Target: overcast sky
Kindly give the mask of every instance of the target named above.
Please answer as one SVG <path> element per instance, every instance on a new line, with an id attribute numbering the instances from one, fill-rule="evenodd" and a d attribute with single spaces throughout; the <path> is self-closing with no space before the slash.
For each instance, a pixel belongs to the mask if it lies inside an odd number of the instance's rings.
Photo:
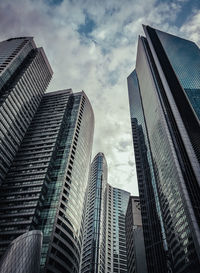
<path id="1" fill-rule="evenodd" d="M 143 35 L 142 23 L 192 40 L 200 46 L 200 0 L 165 0 L 161 1 L 151 0 L 75 0 L 0 0 L 0 40 L 20 36 L 34 36 L 37 46 L 43 46 L 54 72 L 53 78 L 49 86 L 48 91 L 72 88 L 74 92 L 84 90 L 92 105 L 95 116 L 95 131 L 93 149 L 93 158 L 97 152 L 103 152 L 107 159 L 109 170 L 108 182 L 112 185 L 129 191 L 134 195 L 138 194 L 130 124 L 127 84 L 127 76 L 134 70 L 138 35 Z"/>

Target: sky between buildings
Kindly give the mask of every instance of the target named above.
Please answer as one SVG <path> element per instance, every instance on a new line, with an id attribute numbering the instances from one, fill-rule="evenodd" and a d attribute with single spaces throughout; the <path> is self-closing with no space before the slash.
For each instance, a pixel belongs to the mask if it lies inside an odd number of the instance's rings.
<path id="1" fill-rule="evenodd" d="M 34 36 L 37 46 L 43 46 L 54 72 L 53 78 L 47 91 L 53 91 L 68 88 L 72 88 L 74 92 L 84 90 L 92 105 L 95 116 L 95 130 L 93 150 L 93 157 L 99 152 L 103 152 L 107 159 L 109 171 L 108 176 L 108 182 L 113 186 L 129 191 L 134 195 L 138 193 L 130 123 L 127 84 L 126 79 L 134 68 L 136 56 L 138 35 L 143 35 L 142 24 L 148 25 L 194 41 L 200 46 L 200 0 L 194 0 L 95 0 L 0 0 L 0 41 L 8 38 L 20 36 Z"/>

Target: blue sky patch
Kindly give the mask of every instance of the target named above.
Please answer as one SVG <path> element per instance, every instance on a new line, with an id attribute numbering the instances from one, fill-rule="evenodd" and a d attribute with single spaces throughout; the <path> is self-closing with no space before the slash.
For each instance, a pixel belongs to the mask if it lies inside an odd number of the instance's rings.
<path id="1" fill-rule="evenodd" d="M 179 13 L 177 15 L 177 19 L 176 17 L 175 23 L 177 27 L 181 27 L 185 22 L 187 20 L 188 16 L 192 14 L 193 11 L 200 8 L 200 1 L 198 0 L 187 0 L 183 1 L 165 0 L 158 0 L 158 3 L 165 3 L 170 4 L 168 3 L 173 3 L 181 5 L 181 9 Z"/>
<path id="2" fill-rule="evenodd" d="M 49 5 L 50 6 L 54 6 L 59 5 L 65 0 L 45 0 L 45 3 Z"/>
<path id="3" fill-rule="evenodd" d="M 85 17 L 85 23 L 80 25 L 79 26 L 78 31 L 81 35 L 85 35 L 87 38 L 92 31 L 93 31 L 96 26 L 95 22 L 87 15 L 89 14 L 86 14 Z"/>
<path id="4" fill-rule="evenodd" d="M 199 9 L 200 7 L 200 1 L 198 0 L 190 0 L 192 1 L 188 1 L 184 3 L 183 3 L 181 11 L 178 16 L 176 21 L 176 25 L 180 27 L 187 20 L 188 16 L 190 16 L 195 9 Z"/>

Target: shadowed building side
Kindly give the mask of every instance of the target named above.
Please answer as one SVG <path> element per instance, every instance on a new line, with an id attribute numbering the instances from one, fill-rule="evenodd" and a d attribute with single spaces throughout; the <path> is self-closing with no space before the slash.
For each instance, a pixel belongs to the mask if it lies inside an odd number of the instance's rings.
<path id="1" fill-rule="evenodd" d="M 89 168 L 90 164 L 93 138 L 94 120 L 92 108 L 88 99 L 84 92 L 72 94 L 72 90 L 68 89 L 45 94 L 24 138 L 19 150 L 2 185 L 2 191 L 0 195 L 0 215 L 1 221 L 0 228 L 2 236 L 0 242 L 0 251 L 3 253 L 11 241 L 21 234 L 30 230 L 40 229 L 43 233 L 43 242 L 41 256 L 41 272 L 78 272 L 79 268 L 80 256 L 82 242 L 84 202 L 88 179 Z"/>
<path id="2" fill-rule="evenodd" d="M 141 206 L 143 199 L 146 206 L 148 206 L 149 199 L 159 206 L 151 207 L 157 215 L 160 223 L 164 252 L 156 258 L 154 254 L 154 260 L 155 266 L 157 260 L 165 259 L 167 267 L 158 268 L 158 272 L 164 272 L 162 268 L 167 268 L 168 272 L 183 273 L 181 272 L 196 273 L 199 271 L 200 261 L 200 230 L 199 226 L 200 212 L 200 139 L 199 135 L 200 129 L 199 116 L 200 102 L 199 98 L 200 86 L 200 53 L 199 49 L 193 42 L 159 31 L 148 26 L 144 26 L 146 37 L 139 37 L 136 64 L 136 70 L 128 77 L 129 87 L 129 93 L 139 94 L 136 97 L 130 98 L 130 106 L 133 111 L 131 114 L 132 120 L 138 125 L 142 124 L 139 120 L 139 111 L 143 117 L 143 133 L 147 150 L 150 156 L 152 169 L 150 181 L 153 191 L 151 195 L 146 199 L 140 190 Z M 147 211 L 146 215 L 150 228 L 152 227 L 151 220 L 151 215 Z M 144 154 L 137 155 L 141 161 L 145 160 Z M 139 164 L 138 165 L 138 177 L 141 172 Z M 140 102 L 139 110 L 137 105 L 138 97 Z M 145 246 L 147 250 L 148 243 L 145 239 Z M 146 216 L 142 215 L 143 224 Z M 147 252 L 147 263 L 149 271 L 148 255 Z M 144 238 L 146 233 L 144 224 Z M 144 179 L 143 185 L 147 182 Z"/>
<path id="3" fill-rule="evenodd" d="M 13 38 L 6 41 L 0 42 L 0 140 L 0 184 L 1 184 L 16 154 L 34 115 L 36 112 L 45 91 L 49 83 L 53 73 L 45 54 L 42 48 L 38 48 L 37 49 L 32 37 L 21 37 L 17 38 Z"/>
<path id="4" fill-rule="evenodd" d="M 157 188 L 152 156 L 150 148 L 143 110 L 142 104 L 136 71 L 135 70 L 128 76 L 128 84 L 129 100 L 131 120 L 132 132 L 135 158 L 140 201 L 142 221 L 146 255 L 146 260 L 148 268 L 148 272 L 156 273 L 167 272 L 167 261 L 165 252 L 166 248 L 165 236 L 163 228 L 163 223 L 158 196 L 158 192 Z"/>
<path id="5" fill-rule="evenodd" d="M 42 232 L 37 230 L 35 230 L 26 233 L 18 237 L 13 241 L 11 243 L 8 248 L 6 252 L 3 256 L 0 261 L 0 272 L 3 273 L 25 273 L 23 272 L 32 273 L 39 273 L 40 267 L 40 261 L 42 241 Z"/>
<path id="6" fill-rule="evenodd" d="M 146 257 L 144 243 L 143 230 L 142 225 L 141 212 L 140 201 L 139 197 L 135 196 L 130 196 L 126 214 L 126 235 L 127 257 L 127 264 L 128 268 L 127 272 L 130 273 L 147 273 Z"/>

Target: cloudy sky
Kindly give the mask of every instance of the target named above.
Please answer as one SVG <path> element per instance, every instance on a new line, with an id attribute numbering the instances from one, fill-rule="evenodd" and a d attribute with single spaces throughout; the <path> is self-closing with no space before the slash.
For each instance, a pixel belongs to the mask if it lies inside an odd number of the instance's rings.
<path id="1" fill-rule="evenodd" d="M 148 24 L 163 31 L 167 31 L 185 38 L 191 39 L 200 45 L 200 0 L 194 0 L 77 0 L 0 0 L 0 40 L 18 36 L 34 36 L 36 44 L 44 48 L 54 72 L 54 76 L 49 86 L 48 91 L 72 88 L 74 92 L 84 90 L 89 98 L 95 112 L 95 130 L 93 150 L 93 156 L 98 152 L 104 152 L 109 166 L 109 183 L 114 186 L 122 188 L 134 194 L 138 193 L 131 135 L 127 86 L 126 77 L 134 70 L 138 35 L 143 35 L 142 24 Z"/>

